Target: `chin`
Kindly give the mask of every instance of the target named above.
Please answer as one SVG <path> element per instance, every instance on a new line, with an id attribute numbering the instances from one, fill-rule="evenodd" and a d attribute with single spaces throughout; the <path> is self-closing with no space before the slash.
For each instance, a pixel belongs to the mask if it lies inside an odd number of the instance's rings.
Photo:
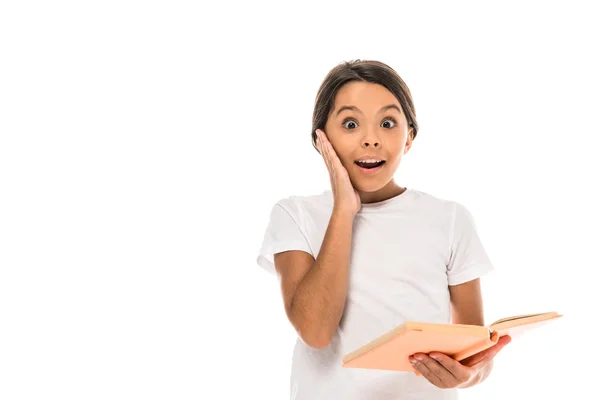
<path id="1" fill-rule="evenodd" d="M 360 181 L 353 180 L 353 187 L 359 191 L 368 193 L 377 191 L 384 187 L 387 184 L 382 180 L 373 180 L 369 182 L 365 182 L 364 180 Z"/>

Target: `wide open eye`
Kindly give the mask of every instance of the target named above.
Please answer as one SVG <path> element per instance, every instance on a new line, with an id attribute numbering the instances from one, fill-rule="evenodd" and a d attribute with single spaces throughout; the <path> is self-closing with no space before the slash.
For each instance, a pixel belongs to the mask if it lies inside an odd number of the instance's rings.
<path id="1" fill-rule="evenodd" d="M 355 129 L 357 124 L 356 123 L 353 119 L 345 119 L 343 123 L 344 128 L 349 129 Z M 385 121 L 391 121 L 392 125 L 387 127 L 389 129 L 394 128 L 397 124 L 397 123 L 395 119 L 391 117 L 387 117 L 382 123 L 383 124 L 387 122 Z M 346 124 L 350 123 L 354 124 L 354 127 L 350 127 L 350 126 Z"/>
<path id="2" fill-rule="evenodd" d="M 396 124 L 397 124 L 395 119 L 391 117 L 386 118 L 383 122 L 384 124 L 387 121 L 392 121 L 393 125 L 393 126 L 389 127 L 392 128 L 396 126 Z"/>
<path id="3" fill-rule="evenodd" d="M 343 126 L 347 129 L 355 129 L 353 128 L 349 128 L 346 124 L 350 122 L 354 124 L 356 128 L 356 122 L 354 120 L 350 119 L 346 119 L 343 123 Z"/>

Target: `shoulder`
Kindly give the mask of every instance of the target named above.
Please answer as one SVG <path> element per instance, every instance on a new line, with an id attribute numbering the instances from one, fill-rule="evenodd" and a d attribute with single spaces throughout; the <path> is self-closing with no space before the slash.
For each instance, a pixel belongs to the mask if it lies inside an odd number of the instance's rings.
<path id="1" fill-rule="evenodd" d="M 429 193 L 421 190 L 411 189 L 415 198 L 415 204 L 425 212 L 433 216 L 447 217 L 452 216 L 458 203 L 456 200 L 450 199 Z"/>
<path id="2" fill-rule="evenodd" d="M 332 204 L 330 199 L 332 199 L 330 189 L 318 194 L 298 195 L 292 195 L 280 198 L 275 204 L 287 210 L 295 211 L 296 210 L 308 210 L 317 207 L 326 207 Z"/>
<path id="3" fill-rule="evenodd" d="M 421 200 L 422 202 L 429 206 L 440 208 L 444 208 L 448 210 L 453 213 L 460 212 L 468 212 L 469 208 L 465 203 L 459 200 L 433 195 L 422 191 L 414 190 L 413 190 Z"/>
<path id="4" fill-rule="evenodd" d="M 319 194 L 299 195 L 291 195 L 283 197 L 276 201 L 273 207 L 287 212 L 293 219 L 298 220 L 305 219 L 308 215 L 312 214 L 314 210 L 326 208 L 332 205 L 331 199 L 332 199 L 330 191 L 325 191 Z"/>
<path id="5" fill-rule="evenodd" d="M 468 226 L 474 223 L 473 217 L 469 207 L 463 202 L 456 199 L 452 199 L 440 196 L 433 195 L 422 191 L 414 190 L 415 196 L 419 214 L 424 218 L 436 223 L 440 223 L 450 227 L 451 231 L 464 226 Z"/>

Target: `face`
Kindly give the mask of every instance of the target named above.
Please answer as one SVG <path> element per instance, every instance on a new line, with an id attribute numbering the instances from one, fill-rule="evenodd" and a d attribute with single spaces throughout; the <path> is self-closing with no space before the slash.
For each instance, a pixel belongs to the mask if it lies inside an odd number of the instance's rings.
<path id="1" fill-rule="evenodd" d="M 410 148 L 412 141 L 407 120 L 397 99 L 391 92 L 381 85 L 366 82 L 354 81 L 343 86 L 336 95 L 333 109 L 329 116 L 324 130 L 341 162 L 348 172 L 351 181 L 364 202 L 379 201 L 398 187 L 393 180 L 393 176 L 399 165 L 403 156 Z M 364 173 L 355 161 L 366 155 L 386 161 L 376 173 Z M 387 108 L 388 104 L 396 107 Z"/>

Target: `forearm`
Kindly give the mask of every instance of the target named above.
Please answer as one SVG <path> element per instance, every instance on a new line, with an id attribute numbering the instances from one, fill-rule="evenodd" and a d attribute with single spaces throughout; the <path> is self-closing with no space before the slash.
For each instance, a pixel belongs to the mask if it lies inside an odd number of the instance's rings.
<path id="1" fill-rule="evenodd" d="M 344 310 L 346 298 L 354 215 L 333 210 L 323 241 L 321 248 L 313 266 L 300 283 L 297 288 L 292 304 L 291 311 L 297 320 L 303 321 L 302 325 L 307 336 L 314 338 L 316 342 L 326 346 L 336 330 Z"/>

